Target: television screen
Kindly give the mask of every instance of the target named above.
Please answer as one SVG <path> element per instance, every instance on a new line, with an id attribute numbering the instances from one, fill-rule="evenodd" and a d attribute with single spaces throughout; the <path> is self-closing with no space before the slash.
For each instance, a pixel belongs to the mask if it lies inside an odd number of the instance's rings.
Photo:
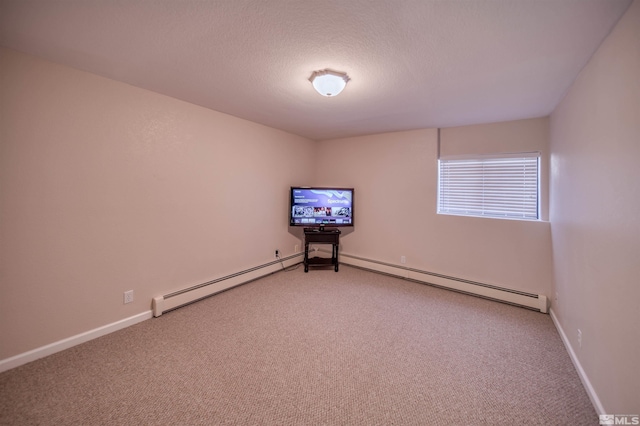
<path id="1" fill-rule="evenodd" d="M 290 226 L 321 227 L 325 226 L 330 227 L 353 226 L 353 202 L 354 188 L 323 188 L 301 187 L 292 187 L 290 195 Z"/>

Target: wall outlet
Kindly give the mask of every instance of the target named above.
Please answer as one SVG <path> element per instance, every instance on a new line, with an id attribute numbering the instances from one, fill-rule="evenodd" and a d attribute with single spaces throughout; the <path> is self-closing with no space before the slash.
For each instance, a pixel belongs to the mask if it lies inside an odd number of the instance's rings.
<path id="1" fill-rule="evenodd" d="M 129 291 L 124 292 L 124 304 L 127 304 L 133 302 L 134 298 L 134 292 L 133 290 L 129 290 Z"/>
<path id="2" fill-rule="evenodd" d="M 406 256 L 401 256 L 400 260 L 402 264 L 406 264 Z"/>
<path id="3" fill-rule="evenodd" d="M 578 330 L 578 338 L 577 338 L 580 349 L 582 345 L 582 332 L 579 328 Z"/>
<path id="4" fill-rule="evenodd" d="M 299 252 L 299 245 L 296 244 L 294 247 L 294 252 L 297 253 Z"/>
<path id="5" fill-rule="evenodd" d="M 277 248 L 275 251 L 275 257 L 278 258 L 279 256 L 279 251 Z"/>

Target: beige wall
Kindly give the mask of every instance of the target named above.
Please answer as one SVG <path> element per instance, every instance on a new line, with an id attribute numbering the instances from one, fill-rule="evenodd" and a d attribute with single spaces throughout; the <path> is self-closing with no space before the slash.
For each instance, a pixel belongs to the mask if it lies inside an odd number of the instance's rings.
<path id="1" fill-rule="evenodd" d="M 152 297 L 274 260 L 275 247 L 290 255 L 299 240 L 287 232 L 288 187 L 312 180 L 314 143 L 302 138 L 93 75 L 4 49 L 1 50 L 0 102 L 0 360 L 149 310 Z M 134 289 L 135 303 L 123 305 L 123 291 Z"/>
<path id="2" fill-rule="evenodd" d="M 320 185 L 347 185 L 355 187 L 355 231 L 345 234 L 341 240 L 342 252 L 371 259 L 400 265 L 400 256 L 407 256 L 406 266 L 519 290 L 550 296 L 552 275 L 551 268 L 549 223 L 542 221 L 524 221 L 440 215 L 436 214 L 437 190 L 437 129 L 427 129 L 325 141 L 319 142 L 316 183 Z M 441 151 L 448 154 L 501 152 L 512 151 L 508 147 L 516 141 L 517 150 L 548 152 L 548 118 L 513 122 L 445 129 L 441 130 Z"/>
<path id="3" fill-rule="evenodd" d="M 640 93 L 640 3 L 636 0 L 578 77 L 564 99 L 551 116 L 551 206 L 550 213 L 556 288 L 559 300 L 552 308 L 569 339 L 572 347 L 607 413 L 640 414 L 640 239 Z M 582 330 L 582 347 L 577 342 L 577 329 Z"/>
<path id="4" fill-rule="evenodd" d="M 501 153 L 520 152 L 540 152 L 540 184 L 541 188 L 540 201 L 540 215 L 542 220 L 548 220 L 548 177 L 549 155 L 549 118 L 543 118 L 476 125 L 441 129 L 441 156 L 477 154 L 481 155 Z"/>

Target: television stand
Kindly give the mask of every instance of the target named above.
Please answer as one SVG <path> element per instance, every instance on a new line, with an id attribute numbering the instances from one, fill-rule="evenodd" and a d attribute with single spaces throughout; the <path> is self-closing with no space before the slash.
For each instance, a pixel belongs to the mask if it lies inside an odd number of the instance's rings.
<path id="1" fill-rule="evenodd" d="M 333 265 L 336 273 L 339 269 L 338 257 L 339 237 L 342 231 L 335 229 L 325 229 L 323 226 L 322 229 L 308 228 L 304 228 L 305 241 L 304 260 L 304 272 L 307 273 L 310 266 Z M 325 258 L 319 257 L 309 258 L 309 243 L 316 244 L 332 244 L 332 254 L 331 258 Z"/>

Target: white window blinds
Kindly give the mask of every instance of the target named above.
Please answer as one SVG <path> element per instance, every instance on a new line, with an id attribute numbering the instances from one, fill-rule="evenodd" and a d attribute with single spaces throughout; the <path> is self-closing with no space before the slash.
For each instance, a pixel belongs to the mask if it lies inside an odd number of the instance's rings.
<path id="1" fill-rule="evenodd" d="M 539 218 L 538 208 L 539 180 L 539 159 L 540 153 L 530 153 L 506 154 L 491 156 L 461 157 L 443 157 L 439 161 L 438 213 L 460 215 L 502 218 L 527 219 L 534 220 Z"/>

